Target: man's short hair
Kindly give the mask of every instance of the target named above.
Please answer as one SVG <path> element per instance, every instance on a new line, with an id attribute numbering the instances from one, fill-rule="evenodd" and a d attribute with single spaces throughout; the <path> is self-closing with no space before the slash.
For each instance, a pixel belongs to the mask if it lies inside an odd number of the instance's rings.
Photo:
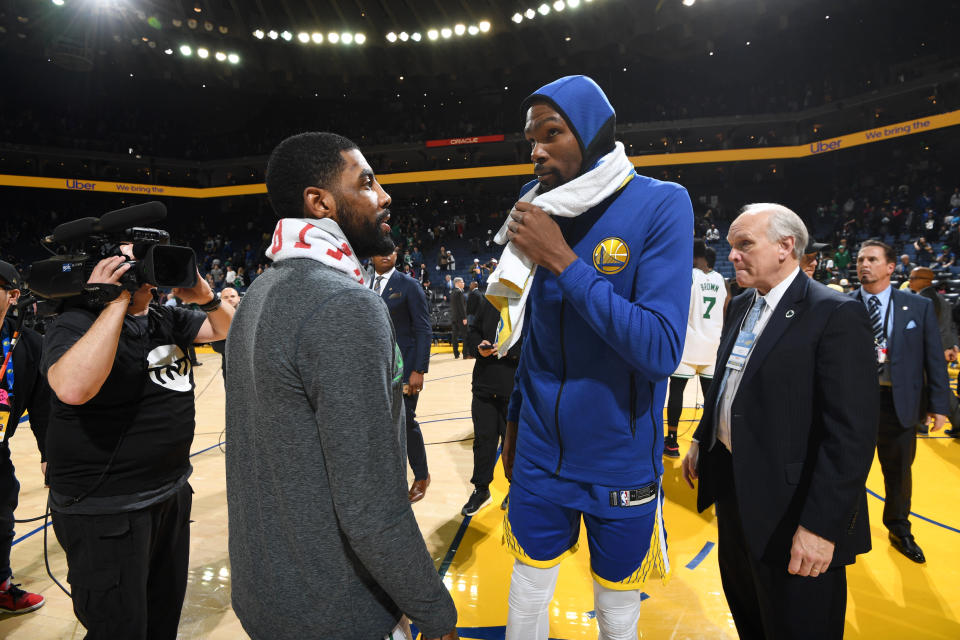
<path id="1" fill-rule="evenodd" d="M 459 283 L 463 283 L 464 281 L 462 277 L 456 277 L 453 279 L 453 283 L 455 284 L 459 282 Z"/>
<path id="2" fill-rule="evenodd" d="M 706 246 L 704 240 L 700 238 L 694 238 L 693 245 L 693 258 L 703 258 L 707 256 L 705 252 Z"/>
<path id="3" fill-rule="evenodd" d="M 767 238 L 772 242 L 779 242 L 787 237 L 794 237 L 793 255 L 798 261 L 802 259 L 809 240 L 809 236 L 806 226 L 797 214 L 785 206 L 774 203 L 753 203 L 747 205 L 741 210 L 741 214 L 754 214 L 767 211 L 771 212 L 767 225 Z"/>
<path id="4" fill-rule="evenodd" d="M 862 242 L 860 246 L 860 249 L 873 246 L 882 248 L 884 252 L 887 263 L 891 264 L 895 263 L 897 258 L 894 250 L 891 246 L 877 239 L 869 239 Z"/>
<path id="5" fill-rule="evenodd" d="M 716 251 L 711 247 L 705 247 L 705 253 L 704 257 L 708 266 L 711 270 L 715 268 L 714 267 L 716 262 Z"/>
<path id="6" fill-rule="evenodd" d="M 337 180 L 346 164 L 340 152 L 359 148 L 354 142 L 338 134 L 326 132 L 306 132 L 286 138 L 274 148 L 268 161 L 265 179 L 269 200 L 278 217 L 303 217 L 303 191 L 309 187 L 317 187 L 337 192 Z"/>

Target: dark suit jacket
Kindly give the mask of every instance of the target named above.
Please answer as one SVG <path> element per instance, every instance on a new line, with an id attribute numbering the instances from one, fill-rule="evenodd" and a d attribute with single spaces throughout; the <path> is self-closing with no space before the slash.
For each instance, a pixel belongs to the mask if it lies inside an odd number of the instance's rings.
<path id="1" fill-rule="evenodd" d="M 731 423 L 733 479 L 748 546 L 756 557 L 775 562 L 787 561 L 798 524 L 836 544 L 833 564 L 849 564 L 871 547 L 865 488 L 877 436 L 879 394 L 871 325 L 864 305 L 807 278 L 801 270 L 789 286 L 755 344 L 731 407 Z M 705 410 L 695 435 L 700 444 L 698 510 L 702 511 L 716 501 L 718 488 L 730 480 L 717 477 L 716 450 L 708 451 L 714 436 L 719 383 L 743 320 L 754 300 L 753 288 L 734 298 L 726 315 L 716 365 L 716 379 L 705 400 Z"/>
<path id="2" fill-rule="evenodd" d="M 432 332 L 426 295 L 418 281 L 396 270 L 383 288 L 381 294 L 388 307 L 396 334 L 396 339 L 402 355 L 404 368 L 402 381 L 407 382 L 412 371 L 427 372 L 429 365 L 430 351 L 432 340 Z"/>
<path id="3" fill-rule="evenodd" d="M 929 299 L 911 292 L 892 289 L 890 302 L 895 305 L 892 310 L 893 318 L 890 342 L 889 358 L 895 410 L 902 426 L 911 429 L 924 419 L 927 411 L 949 416 L 949 395 L 948 378 L 939 329 L 933 306 Z M 848 294 L 866 309 L 861 296 L 861 288 Z"/>
<path id="4" fill-rule="evenodd" d="M 462 324 L 462 322 L 467 316 L 465 297 L 464 292 L 455 286 L 451 294 L 451 302 L 450 306 L 451 312 L 451 320 L 459 324 Z"/>
<path id="5" fill-rule="evenodd" d="M 944 351 L 951 348 L 957 344 L 957 328 L 952 316 L 952 310 L 950 306 L 937 290 L 935 286 L 929 286 L 917 293 L 930 300 L 934 308 L 934 315 L 937 320 L 942 348 Z"/>

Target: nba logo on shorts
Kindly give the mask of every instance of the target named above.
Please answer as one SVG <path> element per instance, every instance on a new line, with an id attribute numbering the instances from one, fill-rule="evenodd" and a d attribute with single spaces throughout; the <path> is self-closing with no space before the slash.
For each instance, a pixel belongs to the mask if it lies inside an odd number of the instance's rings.
<path id="1" fill-rule="evenodd" d="M 630 498 L 629 491 L 624 490 L 620 492 L 620 501 L 622 506 L 629 506 L 630 502 Z"/>
<path id="2" fill-rule="evenodd" d="M 630 252 L 628 247 L 622 239 L 614 237 L 603 239 L 595 248 L 593 254 L 593 260 L 595 268 L 602 273 L 607 275 L 611 275 L 621 272 L 626 266 L 630 257 Z"/>

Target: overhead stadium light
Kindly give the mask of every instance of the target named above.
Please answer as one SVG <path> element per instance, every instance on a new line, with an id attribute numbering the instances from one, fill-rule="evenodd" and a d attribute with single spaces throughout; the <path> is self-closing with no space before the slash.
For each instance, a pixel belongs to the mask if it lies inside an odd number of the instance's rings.
<path id="1" fill-rule="evenodd" d="M 305 44 L 310 42 L 310 36 L 308 33 L 304 32 L 300 32 L 297 37 L 300 42 Z"/>
<path id="2" fill-rule="evenodd" d="M 227 57 L 225 53 L 217 51 L 215 55 L 216 60 L 221 62 L 225 61 Z"/>
<path id="3" fill-rule="evenodd" d="M 334 44 L 338 43 L 340 38 L 339 34 L 334 32 L 331 32 L 327 34 L 327 41 Z"/>
<path id="4" fill-rule="evenodd" d="M 311 36 L 312 41 L 317 44 L 321 44 L 322 43 L 324 38 L 322 34 L 318 32 L 313 32 Z"/>
<path id="5" fill-rule="evenodd" d="M 523 17 L 520 13 L 516 13 L 512 16 L 511 20 L 516 23 L 519 24 L 523 21 Z"/>
<path id="6" fill-rule="evenodd" d="M 197 50 L 197 54 L 199 58 L 203 59 L 207 59 L 209 56 L 209 51 L 205 48 L 198 48 Z"/>
<path id="7" fill-rule="evenodd" d="M 192 50 L 190 46 L 188 45 L 182 45 L 178 48 L 180 52 L 183 56 L 188 57 L 192 55 Z"/>
<path id="8" fill-rule="evenodd" d="M 427 33 L 428 38 L 433 41 L 437 40 L 439 36 L 439 32 L 435 29 L 430 29 Z"/>
<path id="9" fill-rule="evenodd" d="M 461 36 L 466 32 L 466 26 L 462 24 L 457 24 L 454 28 L 454 33 L 455 31 L 456 35 Z"/>
<path id="10" fill-rule="evenodd" d="M 281 33 L 281 37 L 286 41 L 288 42 L 292 40 L 293 38 L 293 34 L 286 30 Z"/>
<path id="11" fill-rule="evenodd" d="M 386 35 L 386 39 L 391 43 L 396 42 L 397 38 L 397 34 L 396 33 L 391 31 Z"/>
<path id="12" fill-rule="evenodd" d="M 549 14 L 551 9 L 550 10 L 550 6 L 545 3 L 539 6 L 537 10 L 541 15 L 545 16 Z"/>
<path id="13" fill-rule="evenodd" d="M 64 4 L 64 0 L 52 0 L 52 3 L 57 6 L 63 6 Z"/>
<path id="14" fill-rule="evenodd" d="M 452 31 L 449 27 L 445 27 L 441 29 L 441 36 L 446 39 L 450 38 L 452 35 Z"/>
<path id="15" fill-rule="evenodd" d="M 553 7 L 555 11 L 560 12 L 564 10 L 566 6 L 563 0 L 557 0 L 553 3 Z"/>
<path id="16" fill-rule="evenodd" d="M 277 39 L 279 35 L 277 31 L 273 30 L 272 30 L 267 33 L 267 35 L 271 40 L 275 40 Z"/>
<path id="17" fill-rule="evenodd" d="M 173 50 L 169 48 L 168 48 L 164 50 L 164 53 L 167 55 L 171 55 L 173 54 Z"/>
<path id="18" fill-rule="evenodd" d="M 422 38 L 421 34 L 419 32 L 415 32 L 411 35 L 411 39 L 416 42 L 420 42 Z"/>
<path id="19" fill-rule="evenodd" d="M 580 3 L 580 0 L 567 0 L 567 6 L 570 8 L 575 8 L 579 7 Z"/>
<path id="20" fill-rule="evenodd" d="M 404 31 L 399 34 L 399 39 L 404 42 L 408 41 L 408 40 L 410 36 Z"/>
<path id="21" fill-rule="evenodd" d="M 347 45 L 352 44 L 353 40 L 353 34 L 349 33 L 350 32 L 341 33 L 340 40 L 342 43 Z"/>
<path id="22" fill-rule="evenodd" d="M 480 31 L 478 27 L 475 25 L 470 25 L 468 29 L 468 33 L 472 36 L 476 36 Z"/>
<path id="23" fill-rule="evenodd" d="M 491 25 L 489 21 L 485 20 L 484 20 L 479 23 L 479 30 L 484 33 L 486 33 L 490 31 Z"/>
<path id="24" fill-rule="evenodd" d="M 536 11 L 533 9 L 527 9 L 525 13 L 525 17 L 532 20 L 536 15 Z"/>
<path id="25" fill-rule="evenodd" d="M 265 35 L 264 31 L 260 29 L 258 29 L 253 32 L 254 37 L 258 39 L 263 39 Z"/>
<path id="26" fill-rule="evenodd" d="M 357 33 L 354 37 L 354 42 L 359 45 L 365 44 L 366 38 L 365 34 L 361 33 Z"/>
<path id="27" fill-rule="evenodd" d="M 240 60 L 240 57 L 235 53 L 230 53 L 227 57 L 229 63 L 234 64 L 238 64 Z"/>
<path id="28" fill-rule="evenodd" d="M 697 0 L 682 0 L 682 4 L 685 6 L 689 7 L 694 5 L 696 1 Z"/>

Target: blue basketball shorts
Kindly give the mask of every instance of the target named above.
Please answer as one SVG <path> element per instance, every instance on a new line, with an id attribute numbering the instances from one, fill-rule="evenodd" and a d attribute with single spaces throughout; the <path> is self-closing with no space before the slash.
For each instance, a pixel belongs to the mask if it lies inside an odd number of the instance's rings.
<path id="1" fill-rule="evenodd" d="M 637 590 L 653 571 L 665 579 L 670 571 L 667 555 L 666 535 L 662 517 L 662 488 L 647 508 L 640 508 L 637 516 L 605 518 L 554 502 L 540 495 L 536 495 L 515 481 L 510 486 L 508 510 L 504 518 L 503 545 L 516 559 L 530 566 L 548 568 L 555 566 L 578 549 L 582 518 L 586 530 L 592 575 L 596 581 L 607 588 L 621 590 Z"/>

